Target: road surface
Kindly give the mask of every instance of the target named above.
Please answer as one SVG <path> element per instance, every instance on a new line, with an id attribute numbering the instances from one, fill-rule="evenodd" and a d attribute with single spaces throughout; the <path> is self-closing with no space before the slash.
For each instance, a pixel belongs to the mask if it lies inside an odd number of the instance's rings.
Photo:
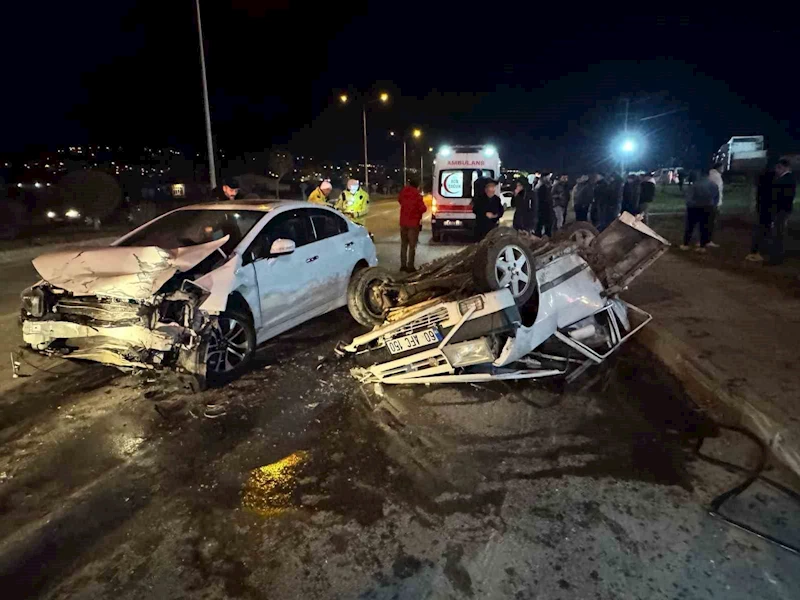
<path id="1" fill-rule="evenodd" d="M 696 439 L 717 432 L 666 375 L 631 345 L 608 368 L 592 373 L 574 387 L 537 383 L 389 388 L 358 386 L 330 349 L 360 331 L 343 309 L 298 328 L 262 347 L 251 371 L 227 387 L 192 395 L 176 378 L 126 375 L 105 367 L 32 357 L 22 368 L 29 377 L 8 381 L 0 403 L 0 577 L 4 598 L 303 598 L 307 599 L 474 598 L 797 598 L 800 582 L 799 558 L 709 516 L 705 508 L 712 497 L 736 483 L 739 477 L 695 457 Z M 787 539 L 800 530 L 796 514 L 765 488 L 757 488 L 731 506 L 736 515 Z M 376 236 L 381 263 L 398 265 L 397 206 L 375 205 L 367 223 Z M 3 269 L 2 318 L 14 323 L 17 291 L 37 278 L 25 264 L 10 264 Z M 703 452 L 730 460 L 746 460 L 745 442 L 729 432 L 704 441 Z M 459 246 L 431 246 L 426 232 L 419 255 L 427 260 Z M 213 420 L 201 416 L 208 406 L 221 406 L 222 416 Z"/>

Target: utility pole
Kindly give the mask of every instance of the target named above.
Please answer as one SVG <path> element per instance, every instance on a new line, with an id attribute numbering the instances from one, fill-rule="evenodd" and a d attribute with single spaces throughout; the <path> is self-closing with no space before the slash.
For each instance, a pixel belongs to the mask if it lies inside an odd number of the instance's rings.
<path id="1" fill-rule="evenodd" d="M 403 186 L 407 185 L 407 143 L 404 137 L 403 142 Z"/>
<path id="2" fill-rule="evenodd" d="M 205 121 L 209 167 L 210 182 L 212 189 L 216 187 L 216 173 L 212 135 L 207 83 L 207 77 L 204 48 L 199 0 L 195 0 L 199 41 L 204 106 L 205 114 Z"/>
<path id="3" fill-rule="evenodd" d="M 368 194 L 369 192 L 369 186 L 368 163 L 367 140 L 367 132 L 366 109 L 366 104 L 363 104 L 362 109 L 363 134 L 364 150 L 365 174 L 365 188 Z"/>
<path id="4" fill-rule="evenodd" d="M 628 97 L 624 98 L 625 102 L 625 109 L 624 130 L 625 134 L 627 137 L 628 127 L 628 117 L 630 101 Z M 626 175 L 627 168 L 625 159 L 623 157 L 622 164 L 622 176 L 625 177 Z"/>

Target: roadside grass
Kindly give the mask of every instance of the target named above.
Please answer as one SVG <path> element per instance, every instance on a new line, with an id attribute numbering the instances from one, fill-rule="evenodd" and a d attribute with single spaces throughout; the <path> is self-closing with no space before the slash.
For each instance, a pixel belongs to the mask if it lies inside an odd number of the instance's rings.
<path id="1" fill-rule="evenodd" d="M 650 207 L 650 212 L 665 213 L 685 213 L 685 195 L 691 186 L 685 185 L 682 194 L 677 185 L 667 185 L 665 186 L 657 186 L 655 197 Z M 724 191 L 722 212 L 726 214 L 733 214 L 746 215 L 750 213 L 754 204 L 751 187 L 743 184 L 730 184 L 725 186 Z"/>

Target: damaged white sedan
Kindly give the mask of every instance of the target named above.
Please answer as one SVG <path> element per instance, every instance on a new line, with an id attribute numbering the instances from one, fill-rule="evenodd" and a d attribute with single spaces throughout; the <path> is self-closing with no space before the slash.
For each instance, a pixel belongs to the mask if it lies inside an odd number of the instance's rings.
<path id="1" fill-rule="evenodd" d="M 600 235 L 589 224 L 577 223 L 549 241 L 503 228 L 495 230 L 480 244 L 426 266 L 408 279 L 397 280 L 376 268 L 363 271 L 352 281 L 351 312 L 362 324 L 375 326 L 374 330 L 336 348 L 339 355 L 353 355 L 361 366 L 351 371 L 360 381 L 395 384 L 469 382 L 510 379 L 529 379 L 561 375 L 570 380 L 603 361 L 650 320 L 651 315 L 618 299 L 618 293 L 668 249 L 668 241 L 626 212 Z M 358 300 L 355 312 L 352 299 Z"/>
<path id="2" fill-rule="evenodd" d="M 348 284 L 355 273 L 377 264 L 375 247 L 367 231 L 331 209 L 302 202 L 256 201 L 193 205 L 169 212 L 123 236 L 110 247 L 45 254 L 32 261 L 43 280 L 22 293 L 21 319 L 24 342 L 37 351 L 111 364 L 124 369 L 170 367 L 195 375 L 202 387 L 207 380 L 220 384 L 237 376 L 248 366 L 257 345 L 308 320 L 347 304 Z"/>

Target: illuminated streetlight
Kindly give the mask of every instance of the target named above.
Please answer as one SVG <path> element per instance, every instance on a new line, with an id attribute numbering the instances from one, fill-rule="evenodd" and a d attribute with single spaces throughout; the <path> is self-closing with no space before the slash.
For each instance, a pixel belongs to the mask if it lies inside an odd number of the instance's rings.
<path id="1" fill-rule="evenodd" d="M 367 129 L 366 108 L 368 103 L 374 103 L 379 102 L 385 104 L 389 101 L 389 94 L 386 92 L 381 92 L 376 100 L 369 101 L 363 98 L 362 107 L 362 120 L 363 134 L 364 156 L 364 167 L 365 171 L 364 176 L 364 188 L 369 190 L 369 165 L 368 158 L 367 135 Z M 347 104 L 349 100 L 348 95 L 343 93 L 339 97 L 340 104 Z"/>
<path id="2" fill-rule="evenodd" d="M 382 92 L 379 97 L 380 101 L 384 103 L 388 102 L 389 98 L 389 94 L 385 92 Z"/>
<path id="3" fill-rule="evenodd" d="M 629 154 L 634 152 L 636 148 L 635 142 L 631 139 L 626 139 L 622 141 L 621 148 L 622 152 Z"/>
<path id="4" fill-rule="evenodd" d="M 342 104 L 346 104 L 348 101 L 348 96 L 345 94 L 341 94 L 339 97 L 339 99 Z"/>
<path id="5" fill-rule="evenodd" d="M 415 138 L 419 138 L 422 134 L 421 130 L 417 129 L 414 129 L 412 133 L 413 137 Z"/>
<path id="6" fill-rule="evenodd" d="M 393 137 L 395 136 L 395 132 L 394 131 L 390 131 L 389 134 L 392 138 Z"/>

